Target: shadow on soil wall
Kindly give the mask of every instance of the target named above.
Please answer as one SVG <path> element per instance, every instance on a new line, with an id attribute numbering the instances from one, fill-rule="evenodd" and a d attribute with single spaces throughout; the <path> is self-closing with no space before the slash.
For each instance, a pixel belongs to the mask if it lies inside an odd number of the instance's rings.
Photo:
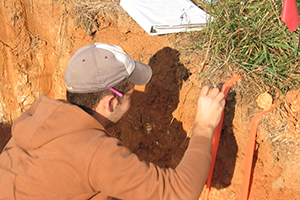
<path id="1" fill-rule="evenodd" d="M 154 163 L 161 167 L 168 167 L 175 168 L 179 163 L 187 147 L 189 140 L 186 132 L 182 127 L 182 123 L 173 117 L 173 113 L 177 107 L 179 102 L 179 93 L 184 82 L 189 78 L 190 74 L 188 70 L 179 60 L 179 51 L 167 47 L 158 51 L 150 60 L 149 65 L 152 67 L 153 73 L 152 79 L 147 85 L 144 93 L 135 91 L 132 96 L 132 105 L 130 110 L 126 116 L 114 127 L 109 130 L 114 136 L 118 138 L 132 151 L 138 155 L 140 159 Z M 223 132 L 221 138 L 212 183 L 212 187 L 221 188 L 228 187 L 231 183 L 235 166 L 236 156 L 238 149 L 232 128 L 232 123 L 236 103 L 235 98 L 235 93 L 231 91 L 228 95 L 223 128 Z M 192 112 L 187 109 L 186 112 Z"/>
<path id="2" fill-rule="evenodd" d="M 11 126 L 10 126 L 6 124 L 1 124 L 0 127 L 0 153 L 1 153 L 6 144 L 9 140 L 11 137 Z"/>

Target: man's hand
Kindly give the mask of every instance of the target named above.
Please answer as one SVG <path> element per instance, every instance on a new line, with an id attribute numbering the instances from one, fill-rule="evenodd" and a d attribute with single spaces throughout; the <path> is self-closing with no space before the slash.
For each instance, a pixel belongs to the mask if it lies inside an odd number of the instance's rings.
<path id="1" fill-rule="evenodd" d="M 198 100 L 198 104 L 193 131 L 193 136 L 196 135 L 201 135 L 209 138 L 212 139 L 213 135 L 213 133 L 219 122 L 222 116 L 225 104 L 224 93 L 220 92 L 221 91 L 217 88 L 213 88 L 211 91 L 209 86 L 204 86 L 201 91 Z"/>

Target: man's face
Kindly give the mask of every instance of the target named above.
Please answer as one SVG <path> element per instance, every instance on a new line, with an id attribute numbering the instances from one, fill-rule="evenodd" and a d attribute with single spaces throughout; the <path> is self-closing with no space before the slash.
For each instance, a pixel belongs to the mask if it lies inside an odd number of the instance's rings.
<path id="1" fill-rule="evenodd" d="M 123 95 L 122 99 L 117 105 L 114 110 L 109 117 L 109 120 L 116 124 L 125 114 L 129 109 L 131 105 L 131 96 L 134 90 L 134 88 L 131 89 Z"/>

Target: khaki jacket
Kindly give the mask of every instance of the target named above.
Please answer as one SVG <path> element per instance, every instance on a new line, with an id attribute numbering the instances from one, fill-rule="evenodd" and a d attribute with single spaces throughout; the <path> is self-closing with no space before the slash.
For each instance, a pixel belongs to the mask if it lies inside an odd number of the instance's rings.
<path id="1" fill-rule="evenodd" d="M 175 200 L 179 199 L 186 200 L 198 199 L 206 180 L 211 160 L 211 141 L 203 137 L 197 136 L 192 137 L 187 150 L 179 165 L 174 169 L 159 168 L 154 164 L 142 161 L 118 140 L 109 136 L 100 123 L 80 108 L 65 101 L 52 99 L 43 95 L 15 122 L 12 128 L 12 137 L 0 156 L 0 199 L 39 200 L 47 199 L 51 200 L 88 199 L 111 199 L 110 197 L 132 200 Z"/>

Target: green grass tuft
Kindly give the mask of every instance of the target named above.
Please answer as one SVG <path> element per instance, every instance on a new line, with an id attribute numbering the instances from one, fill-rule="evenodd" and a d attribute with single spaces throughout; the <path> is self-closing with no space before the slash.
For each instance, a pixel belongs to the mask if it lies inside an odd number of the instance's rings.
<path id="1" fill-rule="evenodd" d="M 255 73 L 262 77 L 270 85 L 275 86 L 282 91 L 285 92 L 293 87 L 299 86 L 300 70 L 300 55 L 299 51 L 300 36 L 299 25 L 292 35 L 282 20 L 280 19 L 283 1 L 267 0 L 262 1 L 254 0 L 219 0 L 214 4 L 206 4 L 199 0 L 194 3 L 209 13 L 214 18 L 213 22 L 209 23 L 206 30 L 202 31 L 195 45 L 200 46 L 210 40 L 210 45 L 212 56 L 216 58 L 214 62 L 230 62 L 243 68 L 250 73 Z M 300 6 L 298 2 L 298 11 Z"/>

